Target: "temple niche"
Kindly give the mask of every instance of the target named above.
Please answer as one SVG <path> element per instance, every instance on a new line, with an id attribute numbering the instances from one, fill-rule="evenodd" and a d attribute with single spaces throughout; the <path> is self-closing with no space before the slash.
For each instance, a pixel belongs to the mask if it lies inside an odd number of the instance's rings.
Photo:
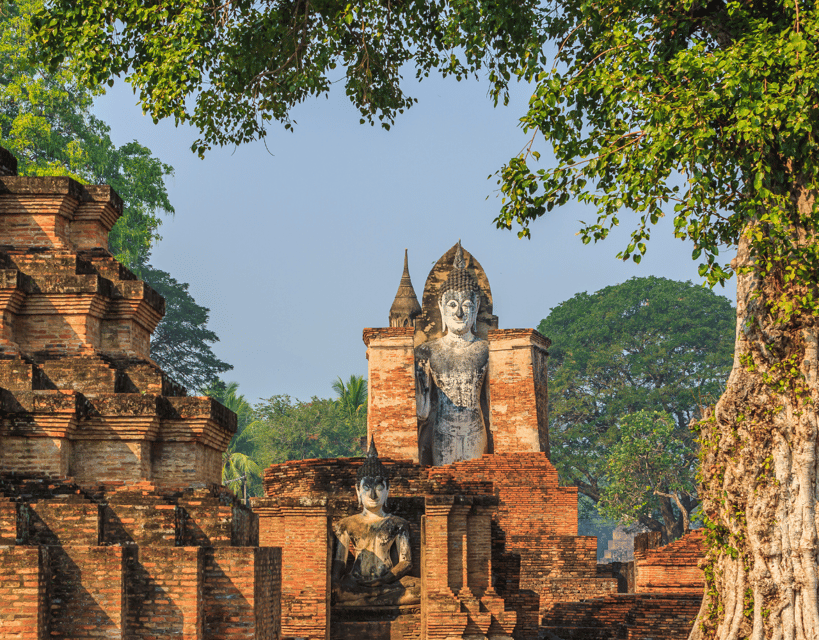
<path id="1" fill-rule="evenodd" d="M 412 325 L 395 326 L 391 310 L 389 328 L 363 330 L 369 364 L 368 442 L 375 435 L 384 456 L 438 465 L 476 458 L 486 453 L 541 452 L 549 455 L 547 369 L 549 340 L 533 329 L 499 330 L 488 278 L 479 262 L 458 241 L 436 263 L 425 281 L 421 309 Z M 462 336 L 455 336 L 459 327 L 448 328 L 442 297 L 446 295 L 451 306 L 459 296 L 458 310 L 451 313 L 450 324 L 460 322 L 465 298 L 475 312 Z M 393 308 L 415 299 L 405 255 L 404 271 Z"/>

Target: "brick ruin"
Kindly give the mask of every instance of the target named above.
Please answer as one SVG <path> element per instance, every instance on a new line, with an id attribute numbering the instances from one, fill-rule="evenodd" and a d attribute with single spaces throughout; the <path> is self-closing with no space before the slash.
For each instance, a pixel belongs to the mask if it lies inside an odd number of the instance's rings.
<path id="1" fill-rule="evenodd" d="M 361 459 L 309 460 L 273 465 L 264 474 L 265 497 L 253 500 L 262 545 L 282 547 L 282 632 L 284 637 L 338 640 L 397 640 L 469 638 L 535 640 L 549 634 L 563 639 L 632 638 L 686 639 L 699 609 L 704 581 L 697 563 L 704 556 L 702 536 L 695 531 L 673 545 L 658 549 L 659 538 L 643 534 L 634 562 L 597 565 L 597 538 L 578 535 L 577 488 L 559 486 L 557 472 L 549 460 L 547 366 L 549 340 L 532 329 L 498 329 L 487 277 L 474 257 L 462 251 L 481 287 L 481 309 L 475 332 L 489 342 L 489 380 L 490 452 L 479 458 L 438 467 L 419 465 L 414 347 L 441 334 L 441 320 L 434 310 L 436 287 L 445 280 L 456 246 L 440 259 L 429 275 L 421 311 L 410 282 L 406 259 L 398 295 L 390 311 L 390 327 L 364 329 L 369 378 L 368 438 L 375 437 L 382 460 L 392 473 L 388 511 L 410 522 L 414 566 L 411 573 L 423 581 L 421 605 L 351 608 L 334 603 L 329 579 L 333 541 L 332 524 L 360 510 L 353 488 Z"/>
<path id="2" fill-rule="evenodd" d="M 84 186 L 69 178 L 17 177 L 15 157 L 0 148 L 0 544 L 0 639 L 34 640 L 101 637 L 152 640 L 156 638 L 274 640 L 280 637 L 281 550 L 258 545 L 258 518 L 221 486 L 221 456 L 236 429 L 236 416 L 210 398 L 188 397 L 149 357 L 150 335 L 164 313 L 164 300 L 109 255 L 106 236 L 122 211 L 122 201 L 110 187 Z"/>
<path id="3" fill-rule="evenodd" d="M 431 271 L 420 309 L 406 270 L 386 328 L 365 329 L 370 383 L 368 434 L 377 440 L 384 464 L 392 473 L 388 510 L 409 522 L 414 576 L 423 582 L 419 604 L 372 607 L 340 606 L 331 598 L 332 523 L 359 511 L 353 487 L 362 459 L 306 460 L 271 466 L 264 474 L 265 497 L 254 499 L 252 512 L 220 485 L 220 459 L 236 427 L 236 416 L 209 398 L 190 398 L 149 359 L 150 336 L 164 311 L 164 300 L 109 255 L 106 236 L 122 210 L 122 202 L 110 188 L 84 186 L 68 178 L 16 177 L 16 159 L 0 148 L 0 478 L 0 640 L 38 640 L 66 638 L 285 640 L 536 639 L 550 633 L 559 638 L 685 638 L 698 609 L 702 591 L 702 536 L 696 532 L 662 549 L 651 535 L 639 537 L 634 562 L 597 565 L 596 538 L 577 535 L 577 488 L 561 486 L 549 458 L 547 377 L 548 339 L 531 329 L 499 330 L 487 277 L 475 259 L 466 254 L 482 290 L 477 332 L 489 342 L 490 452 L 479 458 L 438 467 L 419 465 L 413 348 L 441 333 L 441 319 L 429 305 L 430 292 L 444 279 L 454 246 Z"/>

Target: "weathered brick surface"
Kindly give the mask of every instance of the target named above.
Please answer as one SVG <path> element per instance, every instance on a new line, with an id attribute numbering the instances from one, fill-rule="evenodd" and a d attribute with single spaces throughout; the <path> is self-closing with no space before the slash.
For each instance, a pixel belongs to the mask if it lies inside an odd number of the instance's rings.
<path id="1" fill-rule="evenodd" d="M 56 545 L 98 545 L 100 536 L 99 506 L 77 496 L 35 502 L 29 505 L 28 510 L 29 517 L 27 538 L 30 544 Z"/>
<path id="2" fill-rule="evenodd" d="M 50 633 L 52 638 L 125 638 L 125 558 L 128 552 L 121 547 L 107 547 L 76 545 L 49 547 L 51 573 L 50 592 Z"/>
<path id="3" fill-rule="evenodd" d="M 140 547 L 129 572 L 129 581 L 132 586 L 128 591 L 128 609 L 127 614 L 129 634 L 134 638 L 144 640 L 175 637 L 184 640 L 203 640 L 203 585 L 204 551 L 203 547 Z"/>
<path id="4" fill-rule="evenodd" d="M 17 506 L 15 502 L 8 498 L 0 496 L 0 546 L 15 544 L 17 536 Z"/>
<path id="5" fill-rule="evenodd" d="M 0 417 L 0 437 L 2 437 L 2 446 L 0 450 L 0 468 L 7 468 L 23 474 L 41 474 L 48 477 L 56 478 L 68 476 L 71 447 L 71 442 L 66 438 L 36 437 L 17 437 L 3 434 L 2 424 L 4 420 Z"/>
<path id="6" fill-rule="evenodd" d="M 375 329 L 364 329 L 363 338 L 367 347 L 368 369 L 368 385 L 367 442 L 375 435 L 380 455 L 400 460 L 404 459 L 419 462 L 418 434 L 415 393 L 415 365 L 413 336 L 415 331 L 411 326 Z"/>
<path id="7" fill-rule="evenodd" d="M 28 547 L 0 546 L 0 640 L 46 640 L 49 636 L 47 619 L 48 613 L 48 585 L 50 581 L 48 551 L 46 547 Z"/>
<path id="8" fill-rule="evenodd" d="M 276 578 L 280 569 L 280 549 L 245 547 L 232 547 L 214 548 L 206 549 L 204 571 L 204 637 L 222 640 L 278 640 L 280 612 L 280 595 Z"/>
<path id="9" fill-rule="evenodd" d="M 422 630 L 420 606 L 416 605 L 397 607 L 385 607 L 379 611 L 357 611 L 353 612 L 333 610 L 333 615 L 330 636 L 330 640 L 420 640 L 422 636 Z M 351 620 L 350 617 L 364 617 L 369 618 L 364 620 Z"/>
<path id="10" fill-rule="evenodd" d="M 703 571 L 699 567 L 699 563 L 704 559 L 706 551 L 704 529 L 690 532 L 677 541 L 662 547 L 646 549 L 635 549 L 635 593 L 667 593 L 688 594 L 694 596 L 702 596 L 705 583 Z"/>
<path id="11" fill-rule="evenodd" d="M 636 640 L 646 638 L 658 640 L 685 640 L 690 632 L 699 609 L 701 597 L 678 594 L 619 594 L 580 602 L 565 602 L 557 604 L 544 614 L 542 630 L 553 634 L 565 640 L 606 640 L 619 638 Z"/>
<path id="12" fill-rule="evenodd" d="M 548 347 L 551 341 L 532 329 L 519 329 L 499 330 L 495 329 L 488 332 L 489 352 L 490 425 L 494 453 L 531 452 L 544 452 L 549 455 L 547 373 Z"/>
<path id="13" fill-rule="evenodd" d="M 614 561 L 614 562 L 601 563 L 597 565 L 597 573 L 598 577 L 609 577 L 617 580 L 617 589 L 618 593 L 635 593 L 635 561 L 623 562 Z"/>

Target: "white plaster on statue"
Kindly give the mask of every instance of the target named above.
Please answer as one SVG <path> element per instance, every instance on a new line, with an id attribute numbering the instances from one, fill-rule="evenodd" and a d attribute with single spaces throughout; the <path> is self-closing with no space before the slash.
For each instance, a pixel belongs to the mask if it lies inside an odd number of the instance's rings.
<path id="1" fill-rule="evenodd" d="M 475 321 L 478 315 L 480 300 L 480 292 L 473 276 L 466 271 L 459 244 L 452 271 L 441 288 L 438 306 L 446 332 L 441 338 L 424 343 L 416 349 L 416 401 L 420 425 L 419 442 L 422 462 L 427 461 L 437 466 L 477 458 L 487 452 L 488 442 L 482 399 L 485 395 L 486 376 L 489 350 L 487 341 L 479 339 L 474 332 Z"/>
<path id="2" fill-rule="evenodd" d="M 335 603 L 345 606 L 371 606 L 415 604 L 420 601 L 420 579 L 406 575 L 412 567 L 409 524 L 405 519 L 386 513 L 385 506 L 389 493 L 389 477 L 378 459 L 375 444 L 371 442 L 367 460 L 359 472 L 359 479 L 355 487 L 362 513 L 342 519 L 333 527 L 337 539 L 332 571 L 333 595 Z M 351 546 L 355 557 L 352 569 L 343 576 Z"/>

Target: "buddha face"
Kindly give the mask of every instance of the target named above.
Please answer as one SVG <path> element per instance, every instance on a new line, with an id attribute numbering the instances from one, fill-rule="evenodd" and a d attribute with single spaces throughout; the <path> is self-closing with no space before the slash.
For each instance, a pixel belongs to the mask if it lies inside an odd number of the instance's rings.
<path id="1" fill-rule="evenodd" d="M 387 499 L 389 490 L 388 484 L 384 479 L 380 478 L 365 477 L 355 486 L 359 501 L 364 508 L 364 510 L 378 514 L 382 511 Z"/>
<path id="2" fill-rule="evenodd" d="M 465 335 L 471 332 L 477 316 L 479 304 L 479 296 L 475 293 L 464 291 L 447 291 L 442 295 L 439 305 L 442 320 L 448 332 L 461 336 Z"/>

